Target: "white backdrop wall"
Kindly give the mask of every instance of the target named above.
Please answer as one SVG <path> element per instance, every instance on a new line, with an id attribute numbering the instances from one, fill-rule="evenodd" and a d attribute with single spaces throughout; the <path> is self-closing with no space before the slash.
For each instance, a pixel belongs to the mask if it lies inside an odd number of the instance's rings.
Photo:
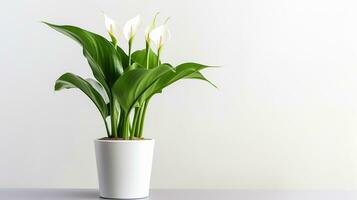
<path id="1" fill-rule="evenodd" d="M 40 23 L 41 20 L 62 24 L 74 24 L 105 35 L 101 11 L 105 12 L 121 24 L 140 12 L 147 24 L 155 12 L 160 11 L 160 20 L 172 16 L 169 23 L 173 38 L 164 49 L 163 60 L 177 64 L 186 61 L 195 61 L 223 67 L 207 71 L 206 75 L 219 86 L 217 90 L 202 82 L 189 80 L 178 83 L 154 98 L 149 109 L 145 132 L 147 137 L 155 138 L 157 143 L 153 169 L 152 188 L 208 188 L 357 189 L 356 142 L 357 122 L 357 2 L 352 0 L 269 0 L 176 0 L 172 1 L 158 0 L 104 0 L 75 1 L 71 0 L 19 0 L 1 2 L 0 13 L 0 64 L 1 68 L 0 129 L 0 187 L 97 187 L 93 140 L 106 134 L 98 111 L 89 100 L 76 89 L 55 93 L 53 87 L 56 78 L 68 71 L 87 77 L 92 76 L 78 44 Z M 142 33 L 136 38 L 136 47 L 143 45 Z"/>

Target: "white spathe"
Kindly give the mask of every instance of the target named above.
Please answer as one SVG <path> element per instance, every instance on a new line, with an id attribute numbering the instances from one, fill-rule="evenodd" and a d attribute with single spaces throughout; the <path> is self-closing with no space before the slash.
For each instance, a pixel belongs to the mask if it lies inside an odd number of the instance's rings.
<path id="1" fill-rule="evenodd" d="M 149 196 L 150 180 L 154 146 L 154 140 L 150 139 L 145 140 L 95 140 L 95 148 L 99 186 L 99 192 L 101 197 L 107 198 L 126 199 L 143 198 Z"/>
<path id="2" fill-rule="evenodd" d="M 111 18 L 104 14 L 105 22 L 105 26 L 109 34 L 110 34 L 116 38 L 118 39 L 120 36 L 120 29 L 117 25 L 115 21 Z"/>
<path id="3" fill-rule="evenodd" d="M 123 30 L 124 37 L 129 41 L 130 40 L 135 36 L 141 24 L 142 20 L 140 15 L 137 15 L 137 16 L 131 19 L 125 23 Z"/>
<path id="4" fill-rule="evenodd" d="M 150 39 L 155 45 L 159 50 L 171 37 L 171 34 L 166 25 L 164 24 L 152 30 L 149 35 Z"/>
<path id="5" fill-rule="evenodd" d="M 150 40 L 150 39 L 149 35 L 152 30 L 156 27 L 156 20 L 159 13 L 160 12 L 157 12 L 154 17 L 154 18 L 150 24 L 146 27 L 145 32 L 145 39 L 148 43 Z"/>

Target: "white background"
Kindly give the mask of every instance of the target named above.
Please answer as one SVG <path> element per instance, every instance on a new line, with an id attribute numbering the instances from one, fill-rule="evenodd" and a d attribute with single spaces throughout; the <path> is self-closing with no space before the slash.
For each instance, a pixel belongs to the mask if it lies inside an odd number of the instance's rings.
<path id="1" fill-rule="evenodd" d="M 356 143 L 357 121 L 357 7 L 356 1 L 334 0 L 176 0 L 172 1 L 158 0 L 143 1 L 135 0 L 90 0 L 84 1 L 62 0 L 19 0 L 1 2 L 0 13 L 0 64 L 1 68 L 0 129 L 0 187 L 97 187 L 93 140 L 105 136 L 105 130 L 99 114 L 88 98 L 75 89 L 54 93 L 53 88 L 54 82 L 63 72 L 72 72 L 85 77 L 91 76 L 90 70 L 81 54 L 81 48 L 71 40 L 40 23 L 42 19 L 53 23 L 77 25 L 105 35 L 102 11 L 114 18 L 120 25 L 140 12 L 146 25 L 157 11 L 161 11 L 159 23 L 171 15 L 169 24 L 173 37 L 163 50 L 163 60 L 175 64 L 187 61 L 194 61 L 223 67 L 206 71 L 205 75 L 219 86 L 218 90 L 203 82 L 187 80 L 172 86 L 151 101 L 145 131 L 146 137 L 156 138 L 156 145 L 152 181 L 152 188 L 210 188 L 357 189 Z M 136 48 L 143 47 L 143 33 L 136 37 Z"/>

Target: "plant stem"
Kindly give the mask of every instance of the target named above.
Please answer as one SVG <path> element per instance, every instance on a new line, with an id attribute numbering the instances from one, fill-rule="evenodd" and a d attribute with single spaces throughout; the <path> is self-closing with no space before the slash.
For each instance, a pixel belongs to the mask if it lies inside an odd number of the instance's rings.
<path id="1" fill-rule="evenodd" d="M 140 108 L 138 116 L 137 126 L 135 136 L 138 137 L 139 137 L 140 133 L 141 125 L 142 120 L 143 120 L 142 116 L 143 112 L 143 108 L 145 104 L 145 101 L 142 106 Z"/>
<path id="2" fill-rule="evenodd" d="M 157 65 L 158 67 L 160 63 L 160 59 L 161 47 L 158 48 L 157 61 Z"/>
<path id="3" fill-rule="evenodd" d="M 149 69 L 150 53 L 150 46 L 149 42 L 146 42 L 146 69 Z"/>
<path id="4" fill-rule="evenodd" d="M 132 126 L 132 133 L 135 137 L 136 136 L 138 121 L 139 114 L 140 110 L 140 108 L 135 108 L 135 110 Z"/>
<path id="5" fill-rule="evenodd" d="M 128 60 L 129 66 L 128 67 L 132 66 L 131 65 L 131 55 L 132 43 L 132 39 L 130 39 L 129 42 L 129 51 L 128 49 L 129 62 Z"/>
<path id="6" fill-rule="evenodd" d="M 117 117 L 115 111 L 116 113 L 114 106 L 115 108 L 114 101 L 113 97 L 111 97 L 110 110 L 111 123 L 112 137 L 116 138 L 118 137 L 117 132 Z"/>
<path id="7" fill-rule="evenodd" d="M 130 122 L 129 121 L 128 127 L 129 125 L 129 135 L 132 131 L 132 126 Z"/>
<path id="8" fill-rule="evenodd" d="M 128 130 L 128 135 L 130 135 L 130 140 L 133 140 L 134 138 L 134 133 L 132 130 L 131 132 Z M 127 124 L 128 128 L 129 130 L 130 128 L 129 129 L 130 124 L 130 121 L 128 120 Z"/>
<path id="9" fill-rule="evenodd" d="M 110 139 L 111 136 L 110 133 L 106 119 L 103 117 L 103 119 L 104 121 L 107 134 L 107 135 Z"/>
<path id="10" fill-rule="evenodd" d="M 143 137 L 143 129 L 145 118 L 147 108 L 150 98 L 148 98 L 144 104 L 143 106 L 143 110 L 140 117 L 141 119 L 139 129 L 139 133 L 138 137 L 141 138 Z"/>
<path id="11" fill-rule="evenodd" d="M 119 123 L 117 129 L 118 136 L 119 138 L 123 138 L 124 136 L 123 137 L 124 131 L 124 127 L 125 113 L 122 108 L 120 112 Z"/>
<path id="12" fill-rule="evenodd" d="M 129 113 L 125 113 L 124 121 L 124 125 L 123 130 L 124 128 L 123 133 L 123 139 L 125 140 L 129 139 L 129 129 L 130 117 Z M 131 137 L 130 139 L 132 139 Z"/>

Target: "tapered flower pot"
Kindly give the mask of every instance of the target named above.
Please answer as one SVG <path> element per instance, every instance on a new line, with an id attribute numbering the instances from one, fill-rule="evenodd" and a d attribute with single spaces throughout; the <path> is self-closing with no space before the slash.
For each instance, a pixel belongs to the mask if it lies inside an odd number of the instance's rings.
<path id="1" fill-rule="evenodd" d="M 95 148 L 100 196 L 104 198 L 125 199 L 129 199 L 144 198 L 149 196 L 150 180 L 154 146 L 154 140 L 150 139 L 140 140 L 100 140 L 95 140 Z"/>

